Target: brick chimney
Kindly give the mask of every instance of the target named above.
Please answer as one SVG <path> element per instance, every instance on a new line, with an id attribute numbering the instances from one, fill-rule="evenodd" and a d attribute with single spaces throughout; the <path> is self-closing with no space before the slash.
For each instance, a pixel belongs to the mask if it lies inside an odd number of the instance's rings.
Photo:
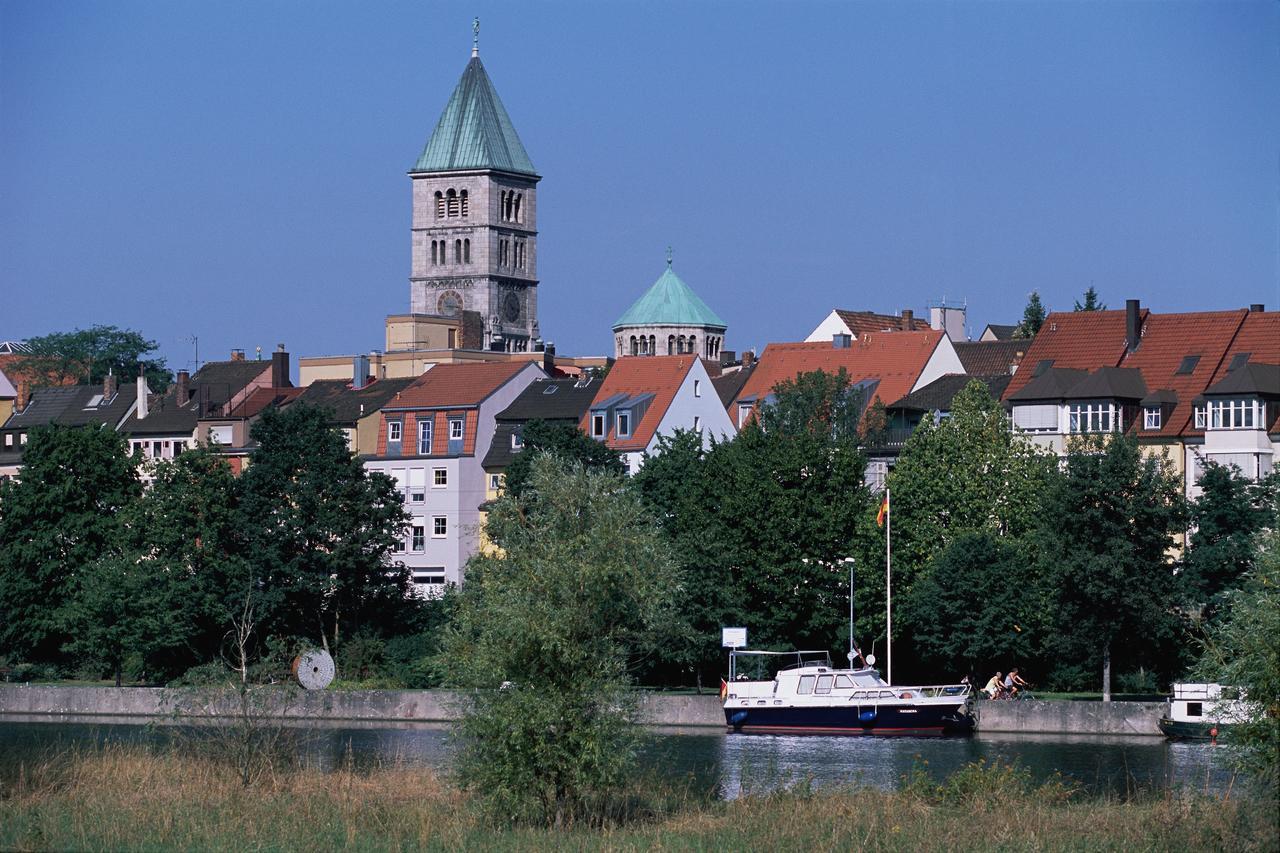
<path id="1" fill-rule="evenodd" d="M 104 376 L 102 394 L 104 404 L 114 398 L 117 392 L 118 388 L 117 380 L 113 373 L 113 369 L 109 369 L 108 375 Z"/>
<path id="2" fill-rule="evenodd" d="M 1249 306 L 1249 311 L 1252 313 L 1261 313 L 1265 311 L 1265 305 L 1261 303 L 1254 303 Z"/>
<path id="3" fill-rule="evenodd" d="M 742 355 L 742 366 L 746 368 L 750 367 L 756 360 L 755 354 L 753 350 L 745 350 Z"/>
<path id="4" fill-rule="evenodd" d="M 543 369 L 549 375 L 553 375 L 556 368 L 556 349 L 555 344 L 551 342 L 547 342 L 544 347 L 543 352 Z"/>
<path id="5" fill-rule="evenodd" d="M 911 331 L 913 328 L 913 324 L 914 314 L 912 309 L 903 309 L 901 313 L 901 329 L 905 331 Z"/>
<path id="6" fill-rule="evenodd" d="M 19 413 L 23 412 L 29 404 L 31 391 L 31 384 L 29 379 L 25 378 L 18 378 L 16 385 L 16 396 L 14 406 L 14 412 Z"/>
<path id="7" fill-rule="evenodd" d="M 189 402 L 191 398 L 190 389 L 190 377 L 188 371 L 184 370 L 178 370 L 175 384 L 176 394 L 176 403 L 178 407 L 185 407 Z"/>
<path id="8" fill-rule="evenodd" d="M 245 354 L 243 348 L 236 348 L 231 351 L 230 361 L 245 361 Z"/>
<path id="9" fill-rule="evenodd" d="M 280 343 L 272 354 L 271 383 L 273 388 L 280 388 L 291 387 L 289 376 L 289 354 L 285 351 L 284 344 Z"/>

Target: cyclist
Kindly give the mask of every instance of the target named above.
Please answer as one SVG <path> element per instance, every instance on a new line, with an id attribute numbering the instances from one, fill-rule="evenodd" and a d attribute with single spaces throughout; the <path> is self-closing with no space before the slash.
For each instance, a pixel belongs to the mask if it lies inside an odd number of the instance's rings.
<path id="1" fill-rule="evenodd" d="M 1018 670 L 1015 666 L 1006 677 L 1003 683 L 1004 688 L 1010 698 L 1016 698 L 1019 693 L 1027 686 L 1027 682 L 1018 675 Z"/>
<path id="2" fill-rule="evenodd" d="M 1002 673 L 998 672 L 986 683 L 982 691 L 986 693 L 989 699 L 997 699 L 1002 690 L 1002 686 L 1001 681 Z"/>

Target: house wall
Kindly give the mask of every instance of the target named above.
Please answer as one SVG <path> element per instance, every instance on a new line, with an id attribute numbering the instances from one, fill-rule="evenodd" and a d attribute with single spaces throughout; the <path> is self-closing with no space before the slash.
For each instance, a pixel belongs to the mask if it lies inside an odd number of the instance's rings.
<path id="1" fill-rule="evenodd" d="M 966 371 L 955 350 L 950 338 L 944 335 L 928 359 L 917 380 L 910 390 L 915 391 L 948 374 L 964 374 Z M 895 401 L 884 401 L 889 404 Z"/>
<path id="2" fill-rule="evenodd" d="M 656 452 L 659 436 L 672 434 L 679 429 L 692 429 L 695 417 L 699 417 L 704 447 L 709 447 L 713 436 L 718 440 L 730 438 L 736 434 L 736 429 L 713 386 L 701 360 L 695 360 L 693 366 L 685 376 L 680 386 L 658 425 L 653 438 L 644 451 L 651 454 Z M 643 461 L 643 453 L 637 452 L 624 453 L 624 460 L 631 475 L 638 471 Z M 699 396 L 695 396 L 695 383 L 698 383 Z"/>
<path id="3" fill-rule="evenodd" d="M 831 342 L 834 334 L 851 334 L 850 329 L 833 309 L 805 339 L 806 342 Z"/>

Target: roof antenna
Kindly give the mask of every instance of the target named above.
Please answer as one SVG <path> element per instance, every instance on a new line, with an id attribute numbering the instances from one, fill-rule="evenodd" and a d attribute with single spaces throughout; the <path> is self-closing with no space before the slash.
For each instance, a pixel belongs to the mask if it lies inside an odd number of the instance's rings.
<path id="1" fill-rule="evenodd" d="M 472 56 L 473 58 L 478 57 L 478 42 L 480 27 L 480 22 L 478 16 L 473 19 L 473 43 Z"/>
<path id="2" fill-rule="evenodd" d="M 666 252 L 666 260 L 669 269 L 672 265 L 672 261 L 673 257 L 672 247 L 669 245 Z"/>

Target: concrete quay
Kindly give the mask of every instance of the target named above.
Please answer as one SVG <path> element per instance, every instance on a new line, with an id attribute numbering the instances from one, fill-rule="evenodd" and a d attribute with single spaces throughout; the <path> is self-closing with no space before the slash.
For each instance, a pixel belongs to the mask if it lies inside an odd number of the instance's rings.
<path id="1" fill-rule="evenodd" d="M 90 717 L 219 717 L 234 714 L 233 696 L 215 691 L 162 688 L 125 688 L 49 685 L 0 685 L 0 715 Z M 1160 736 L 1158 721 L 1166 706 L 1158 702 L 1128 702 L 1044 701 L 1006 702 L 981 700 L 976 703 L 979 732 L 1043 734 Z M 385 690 L 341 691 L 298 692 L 280 714 L 286 719 L 373 722 L 447 722 L 458 718 L 459 694 L 441 690 Z M 715 694 L 691 695 L 648 693 L 641 697 L 639 711 L 642 724 L 657 727 L 725 728 L 720 699 Z"/>

